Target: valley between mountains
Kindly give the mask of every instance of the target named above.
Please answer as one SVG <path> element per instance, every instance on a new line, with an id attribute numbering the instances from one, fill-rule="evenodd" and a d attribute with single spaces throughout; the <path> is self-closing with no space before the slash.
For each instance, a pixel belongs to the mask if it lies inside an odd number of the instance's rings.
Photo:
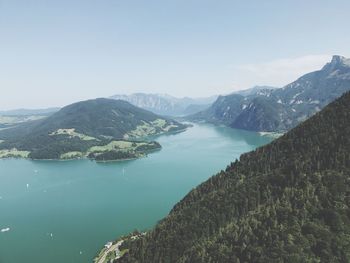
<path id="1" fill-rule="evenodd" d="M 88 159 L 104 162 L 136 159 L 162 149 L 161 144 L 153 139 L 158 135 L 168 135 L 185 131 L 191 126 L 183 121 L 206 123 L 230 129 L 235 134 L 234 140 L 250 150 L 260 147 L 250 152 L 241 154 L 243 148 L 234 153 L 237 158 L 223 170 L 191 190 L 154 228 L 142 229 L 142 233 L 136 232 L 113 241 L 115 251 L 103 250 L 99 254 L 105 262 L 138 263 L 157 262 L 161 263 L 272 262 L 350 262 L 350 211 L 349 194 L 350 144 L 349 139 L 350 129 L 350 60 L 340 56 L 333 56 L 332 60 L 317 71 L 308 73 L 282 88 L 260 86 L 222 96 L 197 99 L 177 99 L 163 95 L 149 94 L 115 95 L 110 98 L 101 98 L 78 102 L 59 109 L 55 108 L 31 111 L 24 110 L 1 113 L 0 144 L 0 158 L 23 158 L 37 160 L 49 159 L 53 160 Z M 207 157 L 206 162 L 214 161 L 220 153 L 203 148 L 216 156 Z M 227 143 L 224 132 L 221 142 Z M 268 140 L 259 140 L 265 136 L 270 136 Z M 172 162 L 175 155 L 164 163 Z M 200 141 L 198 149 L 205 143 Z M 171 171 L 177 173 L 178 166 Z M 198 164 L 202 161 L 198 155 Z M 125 177 L 125 168 L 121 173 Z M 262 146 L 276 137 L 272 142 Z"/>
<path id="2" fill-rule="evenodd" d="M 227 1 L 190 0 L 111 1 L 0 0 L 0 263 L 293 263 L 350 263 L 350 0 L 314 1 L 279 0 Z"/>

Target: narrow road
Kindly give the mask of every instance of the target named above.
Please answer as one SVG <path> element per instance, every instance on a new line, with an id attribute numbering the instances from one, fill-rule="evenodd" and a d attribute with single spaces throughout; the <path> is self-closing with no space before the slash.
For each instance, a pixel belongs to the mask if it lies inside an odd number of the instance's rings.
<path id="1" fill-rule="evenodd" d="M 118 251 L 116 259 L 117 259 L 121 256 L 119 256 L 120 252 L 119 248 L 122 244 L 124 240 L 120 240 L 122 241 L 119 241 L 115 244 L 110 247 L 110 248 L 105 250 L 103 254 L 95 263 L 104 263 L 109 252 L 111 252 Z"/>

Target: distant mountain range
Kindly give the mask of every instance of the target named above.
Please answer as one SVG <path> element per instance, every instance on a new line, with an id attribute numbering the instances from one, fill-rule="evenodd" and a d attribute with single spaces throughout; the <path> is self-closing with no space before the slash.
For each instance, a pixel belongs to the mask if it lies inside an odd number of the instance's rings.
<path id="1" fill-rule="evenodd" d="M 217 100 L 207 109 L 203 111 L 187 117 L 191 120 L 204 121 L 226 125 L 235 128 L 257 131 L 286 131 L 294 127 L 299 123 L 305 120 L 350 89 L 350 60 L 340 56 L 333 56 L 331 62 L 326 64 L 321 70 L 309 73 L 282 88 L 272 89 L 269 87 L 255 89 L 244 92 L 238 92 L 225 96 L 219 96 Z"/>
<path id="2" fill-rule="evenodd" d="M 115 95 L 109 98 L 115 99 L 124 100 L 136 106 L 153 112 L 160 115 L 179 116 L 191 114 L 202 110 L 209 107 L 212 103 L 216 100 L 217 96 L 215 96 L 204 98 L 190 98 L 186 97 L 182 98 L 178 98 L 165 94 L 153 94 L 139 93 L 135 93 L 130 95 Z"/>
<path id="3" fill-rule="evenodd" d="M 55 107 L 55 108 L 37 109 L 19 109 L 4 111 L 0 111 L 0 116 L 27 116 L 42 115 L 42 116 L 51 114 L 58 111 L 60 108 Z"/>
<path id="4" fill-rule="evenodd" d="M 144 234 L 129 237 L 123 240 L 119 250 L 123 252 L 113 263 L 181 262 L 186 263 L 247 262 L 350 262 L 350 202 L 349 198 L 350 188 L 349 178 L 350 170 L 350 93 L 348 92 L 314 116 L 271 143 L 243 155 L 228 167 L 194 189 L 175 205 L 171 212 L 151 230 Z M 290 95 L 284 103 L 296 105 L 290 100 L 308 102 L 311 95 L 307 90 L 308 85 L 315 85 L 315 80 L 321 78 L 325 81 L 334 74 L 345 77 L 338 62 L 334 61 L 320 72 L 307 75 L 298 81 L 287 86 L 284 90 L 297 88 L 301 96 Z M 334 65 L 338 70 L 332 75 Z M 320 104 L 323 97 L 319 94 Z M 339 86 L 331 86 L 337 90 Z"/>
<path id="5" fill-rule="evenodd" d="M 6 111 L 0 111 L 0 129 L 2 129 L 12 127 L 19 124 L 31 121 L 45 118 L 50 115 L 58 111 L 60 109 L 58 108 L 50 108 L 46 109 L 18 109 Z"/>
<path id="6" fill-rule="evenodd" d="M 186 126 L 168 118 L 162 117 L 153 113 L 137 107 L 125 101 L 102 98 L 75 103 L 67 106 L 46 118 L 21 124 L 11 128 L 0 131 L 0 137 L 1 141 L 0 146 L 0 157 L 19 156 L 37 159 L 59 159 L 79 157 L 93 157 L 94 159 L 103 153 L 111 159 L 113 155 L 116 159 L 137 157 L 141 153 L 150 148 L 160 146 L 155 144 L 149 145 L 145 142 L 141 144 L 133 141 L 147 136 L 183 130 Z M 129 143 L 131 140 L 135 144 Z"/>

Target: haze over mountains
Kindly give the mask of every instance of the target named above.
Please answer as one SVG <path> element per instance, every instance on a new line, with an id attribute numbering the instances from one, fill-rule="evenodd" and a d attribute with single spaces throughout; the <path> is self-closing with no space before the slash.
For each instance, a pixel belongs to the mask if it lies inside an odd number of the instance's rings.
<path id="1" fill-rule="evenodd" d="M 332 60 L 320 70 L 306 74 L 295 81 L 281 88 L 266 86 L 257 86 L 246 90 L 236 91 L 228 95 L 203 98 L 178 98 L 164 94 L 156 94 L 136 93 L 129 95 L 115 95 L 110 98 L 126 101 L 136 106 L 164 116 L 181 116 L 188 115 L 187 119 L 194 121 L 205 121 L 217 124 L 223 124 L 230 127 L 255 131 L 282 132 L 290 129 L 322 109 L 326 105 L 350 89 L 350 59 L 340 56 L 333 56 Z M 0 115 L 8 117 L 0 119 L 0 128 L 6 128 L 15 124 L 38 118 L 39 115 L 44 117 L 56 112 L 59 108 L 48 108 L 50 109 L 28 110 L 23 109 L 8 111 L 1 111 Z M 21 117 L 14 120 L 11 116 L 36 116 L 28 118 Z"/>
<path id="2" fill-rule="evenodd" d="M 218 96 L 205 97 L 201 98 L 191 98 L 189 97 L 179 98 L 166 94 L 138 93 L 127 95 L 115 95 L 110 97 L 111 99 L 122 100 L 126 101 L 136 106 L 152 112 L 158 114 L 168 116 L 180 116 L 192 114 L 198 112 L 207 108 L 216 100 Z M 56 112 L 61 108 L 55 107 L 56 108 L 38 109 L 17 109 L 4 111 L 0 111 L 0 116 L 31 116 L 38 115 L 45 116 Z"/>
<path id="3" fill-rule="evenodd" d="M 58 111 L 61 108 L 55 107 L 54 108 L 40 109 L 19 109 L 3 111 L 0 111 L 0 116 L 23 116 L 36 115 L 40 115 L 42 116 L 51 114 Z"/>
<path id="4" fill-rule="evenodd" d="M 217 96 L 213 96 L 205 98 L 192 98 L 186 97 L 182 98 L 178 98 L 165 94 L 153 94 L 139 93 L 135 93 L 130 95 L 115 95 L 110 98 L 114 99 L 118 99 L 127 101 L 134 105 L 161 115 L 178 116 L 191 114 L 207 108 L 216 100 Z"/>
<path id="5" fill-rule="evenodd" d="M 350 187 L 349 179 L 350 167 L 350 93 L 348 92 L 314 116 L 271 143 L 252 152 L 243 155 L 228 167 L 193 190 L 174 206 L 169 215 L 159 222 L 153 230 L 135 239 L 127 239 L 120 249 L 127 254 L 113 262 L 141 263 L 156 262 L 206 263 L 227 262 L 350 262 L 349 238 L 350 232 L 350 201 L 349 197 Z M 312 83 L 315 75 L 323 75 L 334 66 L 340 66 L 330 63 L 320 73 L 314 73 L 287 87 L 288 89 L 302 83 Z M 340 69 L 337 74 L 344 76 Z"/>
<path id="6" fill-rule="evenodd" d="M 225 96 L 220 96 L 208 109 L 189 117 L 190 120 L 198 120 L 221 124 L 236 128 L 257 131 L 285 131 L 290 129 L 314 114 L 319 111 L 329 103 L 350 89 L 350 60 L 340 56 L 333 56 L 332 61 L 324 66 L 321 70 L 309 73 L 304 75 L 295 81 L 281 88 L 275 89 L 266 88 L 254 90 L 247 93 L 235 93 Z"/>

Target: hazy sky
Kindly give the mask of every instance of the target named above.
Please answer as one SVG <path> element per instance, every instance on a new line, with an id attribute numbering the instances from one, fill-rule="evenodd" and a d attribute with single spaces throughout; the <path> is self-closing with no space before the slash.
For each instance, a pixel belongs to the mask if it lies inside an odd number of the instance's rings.
<path id="1" fill-rule="evenodd" d="M 135 92 L 166 93 L 176 96 L 203 96 L 228 93 L 234 90 L 247 88 L 256 84 L 282 86 L 304 73 L 318 69 L 334 54 L 350 56 L 350 36 L 349 19 L 350 1 L 328 0 L 265 0 L 246 1 L 200 0 L 196 1 L 188 0 L 145 0 L 141 1 L 127 0 L 80 0 L 35 1 L 0 0 L 0 110 L 23 107 L 34 108 L 65 105 L 78 100 Z"/>

